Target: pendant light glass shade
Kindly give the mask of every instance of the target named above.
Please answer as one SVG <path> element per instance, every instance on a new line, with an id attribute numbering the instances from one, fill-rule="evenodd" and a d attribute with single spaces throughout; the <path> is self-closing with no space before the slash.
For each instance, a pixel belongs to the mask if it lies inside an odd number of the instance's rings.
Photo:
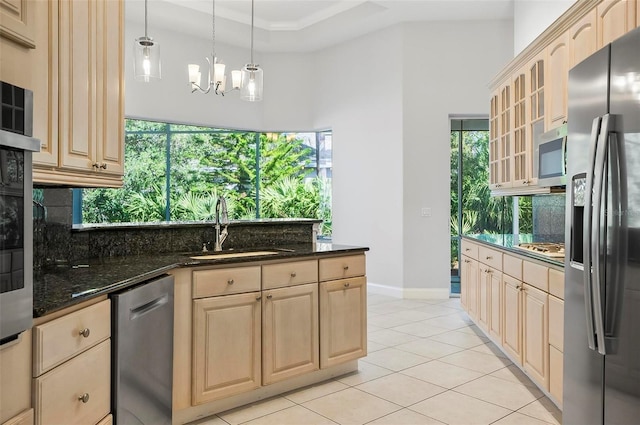
<path id="1" fill-rule="evenodd" d="M 248 64 L 242 69 L 241 80 L 241 91 L 240 96 L 242 100 L 254 102 L 261 101 L 263 97 L 263 70 L 258 65 L 252 64 Z"/>
<path id="2" fill-rule="evenodd" d="M 160 45 L 151 38 L 144 36 L 139 38 L 135 39 L 134 48 L 134 75 L 136 80 L 141 81 L 148 82 L 152 80 L 161 79 Z"/>

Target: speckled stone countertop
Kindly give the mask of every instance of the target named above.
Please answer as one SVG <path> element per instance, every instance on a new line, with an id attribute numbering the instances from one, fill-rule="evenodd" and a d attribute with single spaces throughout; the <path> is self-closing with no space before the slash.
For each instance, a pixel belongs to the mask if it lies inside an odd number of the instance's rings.
<path id="1" fill-rule="evenodd" d="M 112 293 L 161 275 L 174 268 L 207 265 L 231 264 L 261 260 L 269 260 L 307 256 L 319 257 L 339 253 L 368 251 L 369 248 L 325 243 L 310 244 L 303 244 L 263 248 L 267 251 L 278 251 L 277 255 L 257 256 L 216 259 L 212 260 L 195 260 L 190 257 L 203 254 L 201 253 L 164 253 L 160 254 L 92 259 L 71 264 L 63 264 L 56 266 L 50 266 L 34 271 L 34 292 L 33 297 L 34 317 L 40 317 L 77 303 L 85 301 L 97 296 Z"/>
<path id="2" fill-rule="evenodd" d="M 523 243 L 528 243 L 533 242 L 533 238 L 531 234 L 521 234 L 517 235 L 509 234 L 477 234 L 473 235 L 465 235 L 462 237 L 473 241 L 480 242 L 520 255 L 548 263 L 560 267 L 564 268 L 564 259 L 549 257 L 530 251 L 518 248 L 518 244 Z"/>

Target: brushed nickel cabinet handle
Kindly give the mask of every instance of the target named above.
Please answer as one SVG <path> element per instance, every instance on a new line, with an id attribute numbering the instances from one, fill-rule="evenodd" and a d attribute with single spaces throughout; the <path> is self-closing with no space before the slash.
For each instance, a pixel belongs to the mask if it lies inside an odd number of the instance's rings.
<path id="1" fill-rule="evenodd" d="M 234 279 L 230 278 L 231 279 L 228 279 L 227 283 L 230 285 L 234 284 Z"/>
<path id="2" fill-rule="evenodd" d="M 486 259 L 488 260 L 490 260 L 494 257 L 490 256 L 487 256 Z"/>
<path id="3" fill-rule="evenodd" d="M 102 163 L 99 167 L 102 169 L 106 170 L 108 165 L 107 163 Z"/>
<path id="4" fill-rule="evenodd" d="M 472 249 L 469 248 L 465 248 L 465 251 L 468 252 Z"/>
<path id="5" fill-rule="evenodd" d="M 267 295 L 266 299 L 267 298 L 268 299 L 272 299 L 272 295 L 271 294 Z"/>
<path id="6" fill-rule="evenodd" d="M 90 329 L 89 328 L 85 328 L 79 331 L 79 335 L 84 337 L 85 338 L 89 337 L 90 333 Z"/>
<path id="7" fill-rule="evenodd" d="M 344 283 L 344 287 L 347 288 L 350 286 L 350 283 L 346 282 L 348 283 Z"/>
<path id="8" fill-rule="evenodd" d="M 89 397 L 90 398 L 88 393 L 81 394 L 78 398 L 79 401 L 82 401 L 82 403 L 87 403 L 89 401 Z"/>
<path id="9" fill-rule="evenodd" d="M 350 268 L 348 267 L 350 266 L 346 265 L 344 267 L 343 265 L 343 270 L 346 271 Z"/>
<path id="10" fill-rule="evenodd" d="M 98 169 L 100 167 L 98 163 L 93 163 L 92 166 L 93 168 Z"/>
<path id="11" fill-rule="evenodd" d="M 256 301 L 262 300 L 260 299 L 263 297 L 259 296 L 256 296 Z"/>
<path id="12" fill-rule="evenodd" d="M 297 276 L 296 272 L 291 272 L 291 274 L 290 274 L 292 278 L 295 278 Z"/>

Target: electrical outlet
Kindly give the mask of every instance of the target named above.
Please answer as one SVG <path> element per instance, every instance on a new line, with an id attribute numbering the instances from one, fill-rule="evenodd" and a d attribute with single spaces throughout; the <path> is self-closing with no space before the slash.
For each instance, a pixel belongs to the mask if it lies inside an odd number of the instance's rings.
<path id="1" fill-rule="evenodd" d="M 424 217 L 431 217 L 432 215 L 432 209 L 427 207 L 423 207 L 421 210 L 421 216 Z"/>

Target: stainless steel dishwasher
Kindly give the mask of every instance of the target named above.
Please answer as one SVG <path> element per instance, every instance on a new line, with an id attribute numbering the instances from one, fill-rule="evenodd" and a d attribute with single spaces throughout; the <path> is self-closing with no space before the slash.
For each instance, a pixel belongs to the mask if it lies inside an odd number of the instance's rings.
<path id="1" fill-rule="evenodd" d="M 112 371 L 112 409 L 115 425 L 143 425 L 171 424 L 172 418 L 173 341 L 174 281 L 173 276 L 163 275 L 157 278 L 112 295 L 112 338 L 113 342 Z"/>

